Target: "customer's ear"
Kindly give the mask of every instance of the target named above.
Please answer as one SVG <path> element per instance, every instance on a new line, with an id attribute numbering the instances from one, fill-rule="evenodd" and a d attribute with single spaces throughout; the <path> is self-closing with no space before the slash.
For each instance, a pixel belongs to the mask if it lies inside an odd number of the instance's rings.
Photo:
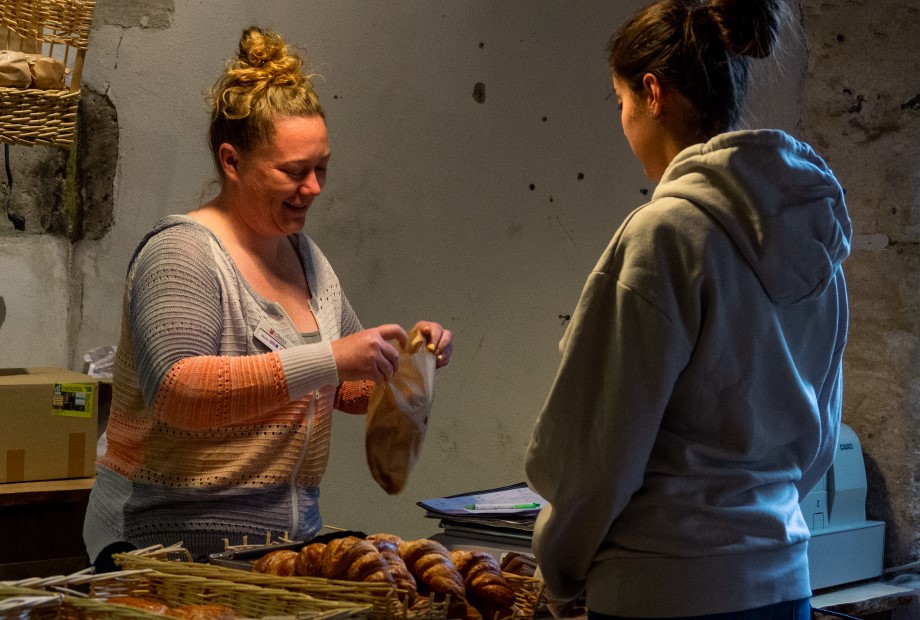
<path id="1" fill-rule="evenodd" d="M 651 73 L 646 73 L 643 77 L 642 83 L 643 85 L 643 96 L 647 106 L 653 118 L 657 119 L 661 117 L 663 110 L 664 87 L 656 76 Z"/>

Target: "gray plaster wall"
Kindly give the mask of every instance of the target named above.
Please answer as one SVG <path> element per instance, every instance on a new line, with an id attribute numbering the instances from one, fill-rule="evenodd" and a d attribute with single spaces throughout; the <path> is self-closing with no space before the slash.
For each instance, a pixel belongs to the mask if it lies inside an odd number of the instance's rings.
<path id="1" fill-rule="evenodd" d="M 368 531 L 389 530 L 408 537 L 432 534 L 437 527 L 414 503 L 421 499 L 524 480 L 522 461 L 529 433 L 558 363 L 557 344 L 587 274 L 622 218 L 651 191 L 620 130 L 603 52 L 608 36 L 642 1 L 427 1 L 302 0 L 195 2 L 99 0 L 84 73 L 85 98 L 77 163 L 80 216 L 69 223 L 69 234 L 37 225 L 51 207 L 29 209 L 24 233 L 0 220 L 0 366 L 65 365 L 80 369 L 84 350 L 117 342 L 123 278 L 128 259 L 139 238 L 164 214 L 188 211 L 214 193 L 213 174 L 205 140 L 208 111 L 203 97 L 248 24 L 272 27 L 303 46 L 308 61 L 322 77 L 316 84 L 326 107 L 333 153 L 327 186 L 308 217 L 307 232 L 325 249 L 364 325 L 432 318 L 446 324 L 455 334 L 456 358 L 438 377 L 435 404 L 420 461 L 403 494 L 390 498 L 372 482 L 364 462 L 363 418 L 336 414 L 332 454 L 321 501 L 327 524 Z M 918 66 L 912 32 L 917 32 L 917 1 L 803 0 L 800 13 L 808 45 L 790 36 L 784 54 L 759 68 L 745 124 L 783 128 L 803 136 L 828 157 L 847 189 L 858 240 L 848 265 L 854 327 L 846 359 L 845 420 L 860 433 L 870 475 L 869 515 L 888 521 L 888 566 L 917 558 L 917 378 L 917 201 Z M 19 336 L 38 317 L 49 317 L 31 341 Z M 19 176 L 34 177 L 22 163 Z"/>

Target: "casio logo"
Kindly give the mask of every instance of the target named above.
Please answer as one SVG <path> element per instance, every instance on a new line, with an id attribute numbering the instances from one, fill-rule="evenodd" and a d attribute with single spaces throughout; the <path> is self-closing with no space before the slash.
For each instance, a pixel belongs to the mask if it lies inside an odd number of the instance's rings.
<path id="1" fill-rule="evenodd" d="M 853 450 L 854 448 L 853 444 L 851 443 L 842 443 L 840 444 L 839 445 L 839 450 L 843 451 L 846 450 Z"/>

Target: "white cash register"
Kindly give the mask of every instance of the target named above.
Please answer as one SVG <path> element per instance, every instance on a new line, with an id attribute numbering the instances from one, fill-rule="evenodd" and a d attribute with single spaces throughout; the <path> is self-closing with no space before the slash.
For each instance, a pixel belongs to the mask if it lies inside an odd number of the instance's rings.
<path id="1" fill-rule="evenodd" d="M 883 569 L 885 522 L 866 520 L 865 510 L 867 483 L 863 455 L 858 437 L 848 425 L 841 424 L 838 447 L 832 466 L 815 487 L 799 504 L 811 534 L 808 551 L 812 590 L 814 590 L 881 576 Z"/>

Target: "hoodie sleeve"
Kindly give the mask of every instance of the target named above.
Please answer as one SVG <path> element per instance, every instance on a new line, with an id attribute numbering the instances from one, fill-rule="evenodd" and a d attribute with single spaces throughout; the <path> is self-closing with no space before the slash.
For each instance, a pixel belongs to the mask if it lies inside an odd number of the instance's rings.
<path id="1" fill-rule="evenodd" d="M 692 341 L 683 322 L 675 319 L 677 306 L 668 300 L 675 292 L 669 274 L 677 270 L 659 261 L 665 254 L 645 250 L 663 241 L 646 238 L 644 228 L 633 224 L 628 244 L 621 230 L 587 282 L 562 344 L 562 361 L 533 433 L 526 458 L 526 473 L 534 489 L 548 501 L 538 518 L 533 539 L 534 550 L 551 599 L 560 602 L 577 597 L 583 589 L 588 569 L 618 515 L 643 482 L 644 470 L 675 382 L 690 356 Z M 660 287 L 660 295 L 649 287 Z"/>
<path id="2" fill-rule="evenodd" d="M 829 374 L 817 397 L 822 422 L 821 427 L 826 429 L 826 434 L 810 466 L 804 467 L 800 479 L 795 482 L 800 499 L 810 492 L 831 466 L 837 450 L 842 408 L 843 390 L 843 368 L 842 359 L 846 344 L 849 320 L 846 310 L 847 300 L 842 273 L 838 269 L 837 284 L 843 292 L 840 303 L 844 311 L 840 313 L 839 342 L 829 366 L 837 371 Z"/>

